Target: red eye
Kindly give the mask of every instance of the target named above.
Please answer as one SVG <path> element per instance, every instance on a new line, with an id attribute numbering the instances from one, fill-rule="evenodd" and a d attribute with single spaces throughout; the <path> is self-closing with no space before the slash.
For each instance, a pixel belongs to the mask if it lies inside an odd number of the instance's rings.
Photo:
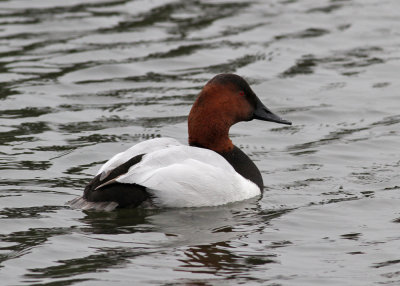
<path id="1" fill-rule="evenodd" d="M 245 96 L 245 93 L 243 91 L 239 91 L 239 95 L 241 96 Z"/>

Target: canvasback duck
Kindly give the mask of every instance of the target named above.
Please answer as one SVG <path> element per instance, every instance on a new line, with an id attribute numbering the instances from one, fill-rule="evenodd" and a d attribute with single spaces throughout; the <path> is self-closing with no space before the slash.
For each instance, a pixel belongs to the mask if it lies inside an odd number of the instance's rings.
<path id="1" fill-rule="evenodd" d="M 72 200 L 70 204 L 73 208 L 111 210 L 117 207 L 136 207 L 144 203 L 162 207 L 191 207 L 214 206 L 247 199 L 261 194 L 263 187 L 263 180 L 259 170 L 246 154 L 233 144 L 229 137 L 229 130 L 232 125 L 241 121 L 249 121 L 255 119 L 291 125 L 291 123 L 274 114 L 263 104 L 243 78 L 234 74 L 219 74 L 210 80 L 202 89 L 192 107 L 188 117 L 189 146 L 181 144 L 177 140 L 170 138 L 158 138 L 138 143 L 124 152 L 117 154 L 102 166 L 95 177 L 85 188 L 83 196 Z"/>

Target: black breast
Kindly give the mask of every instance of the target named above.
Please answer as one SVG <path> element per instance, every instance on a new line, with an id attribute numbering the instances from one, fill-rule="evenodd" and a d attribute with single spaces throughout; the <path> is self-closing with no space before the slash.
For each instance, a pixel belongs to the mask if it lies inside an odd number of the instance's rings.
<path id="1" fill-rule="evenodd" d="M 232 166 L 238 173 L 247 179 L 255 183 L 260 189 L 262 191 L 264 186 L 262 177 L 260 172 L 256 165 L 252 161 L 245 153 L 238 148 L 239 147 L 234 146 L 234 148 L 231 152 L 220 153 L 220 155 L 224 157 Z"/>

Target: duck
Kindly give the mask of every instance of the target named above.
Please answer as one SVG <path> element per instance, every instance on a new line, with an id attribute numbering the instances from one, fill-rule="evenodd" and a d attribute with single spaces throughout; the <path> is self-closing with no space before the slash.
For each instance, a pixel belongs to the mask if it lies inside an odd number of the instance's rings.
<path id="1" fill-rule="evenodd" d="M 263 179 L 260 171 L 255 164 L 241 149 L 234 145 L 229 137 L 229 130 L 232 125 L 244 121 L 259 120 L 291 125 L 292 123 L 271 112 L 260 100 L 245 79 L 235 74 L 227 73 L 217 75 L 207 82 L 198 95 L 188 115 L 188 144 L 183 144 L 172 138 L 159 137 L 141 142 L 122 152 L 117 154 L 100 167 L 98 172 L 85 188 L 82 196 L 74 199 L 69 204 L 72 208 L 106 210 L 131 207 L 148 206 L 164 208 L 200 207 L 217 206 L 252 198 L 261 194 L 264 187 Z"/>

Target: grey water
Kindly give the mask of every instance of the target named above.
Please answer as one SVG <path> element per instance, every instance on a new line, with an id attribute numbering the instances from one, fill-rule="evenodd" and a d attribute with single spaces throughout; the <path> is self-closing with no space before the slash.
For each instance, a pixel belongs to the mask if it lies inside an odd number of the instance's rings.
<path id="1" fill-rule="evenodd" d="M 265 1 L 69 0 L 1 0 L 0 5 L 0 285 L 196 285 L 400 285 L 400 2 L 395 0 L 275 0 Z M 132 209 L 109 212 L 72 210 L 64 203 L 82 194 L 83 188 L 107 159 L 134 144 L 150 138 L 165 136 L 187 142 L 187 114 L 199 90 L 214 74 L 231 71 L 245 77 L 263 102 L 272 110 L 294 124 L 290 126 L 254 121 L 237 124 L 231 130 L 232 139 L 258 166 L 262 173 L 265 185 L 263 197 L 213 208 L 183 209 Z"/>

